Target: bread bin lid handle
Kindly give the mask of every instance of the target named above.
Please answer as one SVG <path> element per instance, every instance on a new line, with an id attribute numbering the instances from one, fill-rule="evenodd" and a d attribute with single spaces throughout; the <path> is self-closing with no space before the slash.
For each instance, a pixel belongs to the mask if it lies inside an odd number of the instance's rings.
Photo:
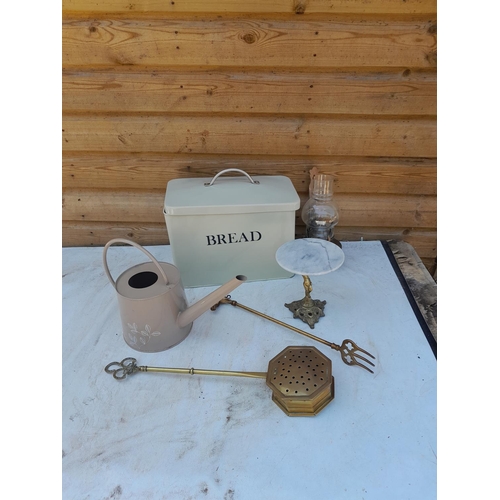
<path id="1" fill-rule="evenodd" d="M 260 182 L 256 180 L 252 179 L 252 178 L 249 174 L 244 171 L 240 169 L 233 168 L 229 168 L 229 169 L 222 170 L 222 171 L 215 175 L 211 181 L 209 182 L 204 183 L 204 186 L 208 187 L 212 186 L 218 177 L 228 172 L 238 172 L 246 176 L 252 184 L 259 184 Z"/>

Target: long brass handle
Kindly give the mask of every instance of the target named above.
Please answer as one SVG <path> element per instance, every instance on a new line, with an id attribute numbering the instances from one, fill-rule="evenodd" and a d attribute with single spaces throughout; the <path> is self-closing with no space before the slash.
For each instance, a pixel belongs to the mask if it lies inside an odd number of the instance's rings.
<path id="1" fill-rule="evenodd" d="M 234 376 L 252 378 L 267 378 L 267 372 L 247 372 L 216 370 L 210 370 L 190 368 L 176 368 L 160 367 L 138 366 L 135 358 L 126 358 L 119 362 L 110 362 L 105 368 L 106 373 L 112 374 L 115 379 L 120 380 L 124 379 L 127 375 L 131 375 L 138 372 L 149 372 L 170 373 L 196 375 Z"/>
<path id="2" fill-rule="evenodd" d="M 171 373 L 198 375 L 232 376 L 244 377 L 251 378 L 267 378 L 267 372 L 244 372 L 220 370 L 212 370 L 189 368 L 190 369 L 182 368 L 168 368 L 158 367 L 140 366 L 140 371 L 150 372 Z"/>
<path id="3" fill-rule="evenodd" d="M 243 309 L 247 311 L 257 315 L 289 329 L 293 331 L 330 347 L 335 350 L 340 351 L 340 346 L 334 343 L 329 342 L 321 338 L 299 329 L 293 326 L 276 319 L 267 315 L 263 313 L 250 308 L 226 297 L 221 300 L 218 304 L 229 304 Z M 218 303 L 217 305 L 211 308 L 213 311 L 217 307 Z"/>

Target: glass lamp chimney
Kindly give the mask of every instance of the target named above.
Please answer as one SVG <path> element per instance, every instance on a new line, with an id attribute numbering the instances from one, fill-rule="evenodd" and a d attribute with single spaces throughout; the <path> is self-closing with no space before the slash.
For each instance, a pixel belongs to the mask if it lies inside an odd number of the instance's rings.
<path id="1" fill-rule="evenodd" d="M 334 229 L 339 220 L 339 212 L 333 200 L 333 176 L 324 174 L 316 174 L 312 180 L 309 191 L 310 197 L 303 207 L 301 215 L 303 220 L 306 225 L 306 234 L 308 238 L 316 238 L 334 242 L 338 244 L 334 237 Z"/>

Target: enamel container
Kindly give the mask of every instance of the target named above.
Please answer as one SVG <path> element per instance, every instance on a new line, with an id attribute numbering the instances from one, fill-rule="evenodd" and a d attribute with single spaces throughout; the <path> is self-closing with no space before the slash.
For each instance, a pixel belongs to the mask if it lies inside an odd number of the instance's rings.
<path id="1" fill-rule="evenodd" d="M 286 278 L 294 275 L 278 266 L 275 257 L 276 250 L 283 244 L 295 238 L 295 212 L 300 206 L 300 199 L 290 179 L 284 176 L 251 176 L 240 169 L 226 169 L 211 178 L 173 179 L 167 185 L 164 206 L 164 214 L 174 262 L 180 271 L 184 286 L 189 287 L 219 285 L 240 274 L 245 275 L 249 281 Z M 237 176 L 222 176 L 228 172 L 237 172 Z"/>

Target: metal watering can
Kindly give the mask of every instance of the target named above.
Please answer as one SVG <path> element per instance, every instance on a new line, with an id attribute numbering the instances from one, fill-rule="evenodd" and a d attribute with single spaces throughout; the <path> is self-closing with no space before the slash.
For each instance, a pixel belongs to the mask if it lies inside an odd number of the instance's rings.
<path id="1" fill-rule="evenodd" d="M 143 352 L 160 352 L 175 346 L 187 337 L 192 327 L 193 321 L 248 279 L 240 274 L 188 308 L 184 289 L 178 268 L 171 264 L 157 261 L 153 255 L 141 246 L 127 239 L 116 238 L 109 241 L 103 249 L 103 265 L 107 276 L 117 293 L 125 342 L 133 349 Z M 107 262 L 107 250 L 114 243 L 123 243 L 136 247 L 149 257 L 151 261 L 136 265 L 123 272 L 115 281 L 112 277 Z"/>

